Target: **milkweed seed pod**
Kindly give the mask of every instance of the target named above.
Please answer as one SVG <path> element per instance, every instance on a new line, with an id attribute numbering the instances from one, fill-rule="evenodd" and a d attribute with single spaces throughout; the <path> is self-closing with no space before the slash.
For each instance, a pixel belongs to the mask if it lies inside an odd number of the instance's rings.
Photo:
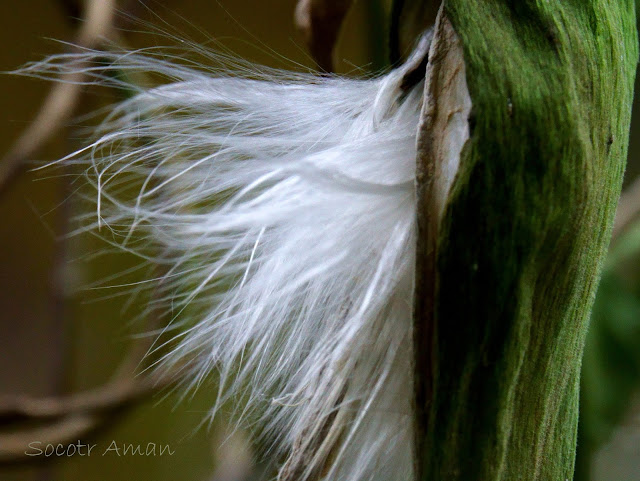
<path id="1" fill-rule="evenodd" d="M 378 77 L 363 79 L 284 72 L 256 66 L 201 50 L 215 68 L 182 63 L 162 52 L 89 51 L 59 55 L 23 68 L 20 74 L 47 77 L 81 71 L 94 83 L 128 90 L 131 97 L 115 106 L 98 129 L 96 141 L 60 161 L 86 166 L 86 177 L 96 190 L 97 224 L 118 246 L 166 267 L 158 298 L 168 300 L 174 322 L 188 325 L 177 334 L 178 344 L 160 363 L 160 370 L 188 369 L 194 386 L 212 372 L 219 372 L 219 397 L 212 416 L 229 397 L 243 395 L 242 416 L 260 419 L 266 439 L 273 441 L 285 458 L 279 478 L 302 480 L 321 473 L 332 479 L 411 479 L 413 469 L 411 319 L 414 266 L 416 207 L 415 192 L 416 138 L 424 88 L 424 71 L 431 34 L 424 34 L 414 54 L 403 66 Z M 143 88 L 125 80 L 136 71 L 164 79 L 157 87 Z"/>

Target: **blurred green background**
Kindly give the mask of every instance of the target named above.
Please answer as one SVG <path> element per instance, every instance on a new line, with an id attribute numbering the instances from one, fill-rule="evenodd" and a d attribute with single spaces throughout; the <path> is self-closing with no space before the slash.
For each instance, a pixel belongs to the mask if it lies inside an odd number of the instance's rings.
<path id="1" fill-rule="evenodd" d="M 61 237 L 73 228 L 74 202 L 63 203 L 72 189 L 64 178 L 42 171 L 25 173 L 0 198 L 0 394 L 58 395 L 98 386 L 108 380 L 131 344 L 132 335 L 144 327 L 133 321 L 141 308 L 124 296 L 111 297 L 115 292 L 85 288 L 132 266 L 134 261 L 123 254 L 90 259 L 87 254 L 104 245 L 91 235 L 81 235 L 62 242 Z M 241 431 L 229 440 L 224 418 L 210 425 L 200 425 L 213 402 L 212 387 L 205 385 L 195 396 L 179 402 L 178 396 L 163 392 L 113 418 L 106 427 L 82 442 L 96 443 L 98 456 L 57 458 L 51 463 L 0 465 L 0 481 L 44 480 L 118 481 L 212 480 L 216 467 L 233 462 L 232 456 L 250 456 L 252 452 Z M 275 67 L 293 69 L 313 68 L 313 64 L 293 23 L 295 0 L 171 0 L 145 3 L 155 14 L 135 2 L 131 13 L 142 20 L 161 27 L 163 20 L 172 26 L 173 33 L 202 43 L 214 38 L 243 58 Z M 66 47 L 49 39 L 72 40 L 79 24 L 71 16 L 82 14 L 74 0 L 0 1 L 0 70 L 10 70 L 53 53 L 64 52 Z M 594 456 L 593 479 L 617 481 L 640 480 L 640 422 L 633 416 L 640 411 L 640 402 L 630 402 L 639 392 L 640 367 L 623 378 L 625 389 L 609 418 L 623 425 Z M 336 50 L 336 69 L 341 73 L 352 75 L 370 74 L 384 67 L 386 38 L 384 14 L 389 12 L 391 3 L 359 0 L 348 16 Z M 33 118 L 50 87 L 49 83 L 0 74 L 0 152 L 5 152 Z M 619 316 L 629 325 L 622 338 L 640 341 L 640 304 L 628 299 L 640 299 L 639 256 L 626 256 L 624 270 L 613 266 L 608 286 L 614 300 L 599 300 L 600 317 L 617 326 Z M 82 135 L 73 123 L 62 130 L 34 160 L 52 161 L 81 146 Z M 120 443 L 169 445 L 176 454 L 162 457 L 99 455 L 114 440 Z M 620 363 L 636 363 L 640 358 L 631 342 L 631 356 L 606 366 L 587 389 L 589 393 L 617 391 L 610 374 L 619 372 Z M 635 101 L 627 184 L 640 173 L 640 102 Z M 84 96 L 77 114 L 90 112 L 112 100 L 105 92 Z M 159 39 L 142 33 L 129 33 L 126 40 L 134 47 L 153 45 Z M 609 304 L 622 305 L 622 316 L 610 315 Z M 621 301 L 616 281 L 627 285 L 626 297 Z M 593 356 L 597 363 L 610 362 L 606 354 Z M 135 274 L 117 282 L 135 281 Z"/>

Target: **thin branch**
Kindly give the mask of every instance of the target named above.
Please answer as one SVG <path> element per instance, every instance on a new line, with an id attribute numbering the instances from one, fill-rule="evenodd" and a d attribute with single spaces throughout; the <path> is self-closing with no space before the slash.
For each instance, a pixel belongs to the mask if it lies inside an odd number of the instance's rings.
<path id="1" fill-rule="evenodd" d="M 0 397 L 0 421 L 8 421 L 13 422 L 28 419 L 46 419 L 66 416 L 83 412 L 97 412 L 113 409 L 154 391 L 163 386 L 159 379 L 155 377 L 146 377 L 139 380 L 131 379 L 117 379 L 94 389 L 75 394 L 63 396 L 39 397 L 34 397 L 23 395 Z M 0 445 L 2 445 L 2 439 L 0 435 Z"/>
<path id="2" fill-rule="evenodd" d="M 97 388 L 65 396 L 32 397 L 24 395 L 0 396 L 0 424 L 11 425 L 10 431 L 0 432 L 0 464 L 38 461 L 25 455 L 31 441 L 37 440 L 45 444 L 67 444 L 105 425 L 112 420 L 115 412 L 133 406 L 150 395 L 171 386 L 178 377 L 170 374 L 160 376 L 154 373 L 133 377 L 133 373 L 147 354 L 152 345 L 151 337 L 135 342 L 108 382 Z M 65 123 L 74 110 L 81 95 L 81 84 L 85 76 L 82 72 L 61 76 L 60 83 L 52 88 L 35 119 L 15 143 L 0 165 L 0 194 L 25 169 L 29 160 Z M 74 42 L 81 48 L 97 48 L 104 39 L 115 37 L 114 14 L 117 0 L 94 0 L 86 2 L 87 16 Z M 152 331 L 158 322 L 159 316 L 149 315 L 147 328 Z M 58 292 L 55 300 L 60 301 Z"/>
<path id="3" fill-rule="evenodd" d="M 28 462 L 24 452 L 29 443 L 35 439 L 40 440 L 45 444 L 54 444 L 69 442 L 82 435 L 99 428 L 113 418 L 108 415 L 122 409 L 132 407 L 145 398 L 174 384 L 179 376 L 170 373 L 158 374 L 153 372 L 136 377 L 131 375 L 146 356 L 152 345 L 152 337 L 144 337 L 134 343 L 108 382 L 97 388 L 65 396 L 36 398 L 24 395 L 0 397 L 0 423 L 33 422 L 37 423 L 35 428 L 29 427 L 8 433 L 0 433 L 0 463 Z M 153 310 L 148 317 L 146 329 L 154 331 L 160 319 Z"/>
<path id="4" fill-rule="evenodd" d="M 28 162 L 39 149 L 55 134 L 71 115 L 78 102 L 81 92 L 81 84 L 84 77 L 83 73 L 72 73 L 61 77 L 60 82 L 53 87 L 44 101 L 35 119 L 16 141 L 10 150 L 0 162 L 0 194 L 4 193 L 13 180 L 26 170 Z M 116 4 L 115 0 L 95 0 L 87 3 L 87 15 L 77 36 L 75 42 L 80 48 L 94 48 L 111 33 L 113 20 Z"/>
<path id="5" fill-rule="evenodd" d="M 118 369 L 113 380 L 98 388 L 67 396 L 35 398 L 28 396 L 5 396 L 0 399 L 0 421 L 13 423 L 24 421 L 36 422 L 36 427 L 32 425 L 6 433 L 0 433 L 0 463 L 28 462 L 32 459 L 25 457 L 25 450 L 31 441 L 38 440 L 45 444 L 67 443 L 89 432 L 99 428 L 112 418 L 108 415 L 122 409 L 132 407 L 145 398 L 170 386 L 176 379 L 172 376 L 146 375 L 138 378 L 122 377 L 122 369 Z M 129 366 L 133 364 L 132 356 L 127 356 L 121 366 Z M 134 348 L 131 352 L 138 353 L 139 349 Z"/>
<path id="6" fill-rule="evenodd" d="M 20 431 L 0 436 L 0 465 L 25 461 L 37 460 L 39 458 L 31 458 L 26 456 L 26 452 L 33 441 L 39 441 L 44 440 L 43 445 L 50 444 L 55 445 L 62 444 L 66 444 L 81 437 L 86 433 L 93 429 L 99 424 L 97 416 L 89 414 L 82 414 L 80 415 L 65 417 L 60 421 L 53 424 Z"/>
<path id="7" fill-rule="evenodd" d="M 344 19 L 354 0 L 299 0 L 295 12 L 295 24 L 302 34 L 309 49 L 319 68 L 325 72 L 333 72 L 334 68 L 333 61 L 333 51 Z"/>
<path id="8" fill-rule="evenodd" d="M 97 388 L 66 396 L 36 398 L 24 395 L 0 397 L 0 424 L 28 422 L 29 426 L 6 433 L 0 432 L 0 463 L 30 462 L 38 459 L 26 457 L 25 450 L 30 442 L 35 440 L 41 441 L 45 444 L 64 444 L 103 426 L 113 419 L 112 414 L 120 410 L 132 407 L 149 396 L 172 386 L 180 377 L 175 373 L 158 373 L 153 371 L 136 377 L 132 375 L 147 355 L 153 344 L 153 336 L 146 336 L 133 343 L 128 353 L 116 369 L 108 382 Z M 153 331 L 158 327 L 162 313 L 152 310 L 147 317 L 146 330 Z M 153 295 L 158 296 L 159 285 Z"/>

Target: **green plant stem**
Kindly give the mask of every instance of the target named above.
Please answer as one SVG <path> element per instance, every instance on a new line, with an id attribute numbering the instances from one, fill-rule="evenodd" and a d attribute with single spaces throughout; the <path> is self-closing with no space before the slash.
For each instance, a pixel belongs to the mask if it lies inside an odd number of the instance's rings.
<path id="1" fill-rule="evenodd" d="M 627 153 L 633 88 L 638 55 L 635 3 L 631 0 L 445 0 L 445 11 L 462 42 L 473 111 L 470 120 L 471 137 L 462 153 L 460 168 L 450 193 L 437 244 L 436 299 L 434 309 L 432 373 L 427 371 L 428 411 L 423 448 L 418 455 L 420 481 L 561 481 L 573 479 L 578 415 L 580 370 L 589 316 L 611 233 Z"/>

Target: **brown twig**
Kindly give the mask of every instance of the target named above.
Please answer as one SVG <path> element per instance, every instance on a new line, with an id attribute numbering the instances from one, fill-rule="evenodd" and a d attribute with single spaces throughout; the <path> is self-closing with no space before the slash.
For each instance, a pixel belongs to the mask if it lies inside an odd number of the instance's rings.
<path id="1" fill-rule="evenodd" d="M 97 424 L 97 416 L 89 414 L 82 414 L 66 417 L 58 422 L 48 425 L 20 431 L 8 434 L 3 434 L 0 438 L 0 465 L 35 459 L 27 457 L 26 453 L 29 448 L 29 444 L 35 441 L 46 440 L 43 445 L 50 444 L 56 445 L 61 444 L 66 444 L 92 430 Z"/>
<path id="2" fill-rule="evenodd" d="M 12 426 L 0 433 L 0 464 L 36 461 L 25 454 L 30 442 L 37 440 L 45 444 L 67 444 L 105 425 L 112 420 L 114 412 L 131 407 L 148 396 L 172 385 L 178 377 L 170 374 L 160 376 L 154 373 L 136 377 L 132 375 L 151 348 L 151 336 L 135 342 L 108 382 L 94 389 L 63 396 L 33 397 L 24 395 L 0 396 L 0 424 Z M 46 98 L 36 118 L 16 142 L 0 165 L 0 193 L 23 171 L 32 155 L 57 132 L 73 112 L 81 94 L 82 72 L 64 75 Z M 95 0 L 86 2 L 87 16 L 75 42 L 80 48 L 97 48 L 105 38 L 114 38 L 116 34 L 113 24 L 116 0 Z M 160 317 L 153 310 L 147 317 L 149 330 L 155 330 Z M 54 296 L 56 303 L 60 303 L 62 294 L 58 291 Z M 62 265 L 58 265 L 57 273 L 63 270 Z"/>
<path id="3" fill-rule="evenodd" d="M 42 398 L 16 397 L 0 407 L 0 415 L 10 413 L 22 415 L 31 420 L 52 416 L 60 416 L 50 422 L 37 424 L 33 427 L 16 430 L 12 432 L 0 434 L 0 465 L 44 460 L 26 456 L 31 442 L 38 441 L 42 447 L 49 445 L 57 446 L 61 445 L 65 446 L 107 425 L 113 418 L 113 414 L 120 410 L 133 407 L 150 395 L 169 386 L 172 382 L 167 378 L 157 378 L 149 376 L 142 380 L 128 382 L 124 380 L 111 383 L 94 390 L 66 397 L 54 398 Z M 53 458 L 44 458 L 45 461 Z"/>
<path id="4" fill-rule="evenodd" d="M 70 116 L 78 102 L 82 88 L 81 83 L 84 77 L 83 73 L 71 73 L 61 77 L 60 82 L 53 87 L 44 101 L 36 117 L 16 141 L 0 163 L 0 195 L 4 192 L 14 179 L 26 170 L 28 162 L 39 149 L 54 135 Z M 111 33 L 112 25 L 116 4 L 115 0 L 94 0 L 87 3 L 87 15 L 77 36 L 75 42 L 80 48 L 94 48 Z"/>
<path id="5" fill-rule="evenodd" d="M 153 344 L 153 336 L 146 336 L 133 343 L 128 353 L 115 370 L 109 382 L 94 389 L 66 396 L 37 398 L 21 395 L 0 397 L 0 424 L 28 422 L 29 426 L 6 433 L 0 432 L 0 464 L 33 461 L 38 459 L 26 457 L 25 451 L 31 441 L 37 440 L 43 443 L 56 445 L 70 442 L 105 425 L 112 420 L 112 414 L 120 410 L 132 407 L 149 396 L 170 387 L 180 378 L 176 373 L 165 373 L 161 375 L 153 371 L 136 377 L 133 374 L 147 355 Z M 146 330 L 153 331 L 158 328 L 162 316 L 160 312 L 152 309 L 147 316 Z M 161 283 L 154 292 L 153 297 L 160 295 Z"/>
<path id="6" fill-rule="evenodd" d="M 295 24 L 301 32 L 310 51 L 319 68 L 325 72 L 333 72 L 333 52 L 343 21 L 354 0 L 298 0 L 295 12 Z"/>
<path id="7" fill-rule="evenodd" d="M 159 388 L 159 379 L 148 375 L 140 380 L 130 379 L 117 379 L 94 389 L 79 393 L 65 396 L 42 397 L 36 398 L 24 395 L 0 397 L 0 421 L 11 422 L 26 420 L 48 419 L 66 416 L 83 412 L 96 412 L 114 409 L 153 391 Z M 1 436 L 0 437 L 0 446 L 2 445 Z"/>
<path id="8" fill-rule="evenodd" d="M 94 390 L 65 397 L 53 398 L 45 398 L 15 397 L 11 399 L 0 400 L 0 415 L 18 417 L 38 421 L 34 427 L 28 427 L 0 434 L 0 464 L 5 464 L 30 461 L 34 459 L 25 456 L 25 452 L 32 441 L 39 441 L 44 445 L 67 444 L 107 424 L 113 413 L 121 409 L 133 407 L 151 394 L 170 385 L 166 379 L 160 380 L 150 376 L 138 381 L 121 380 L 110 383 Z"/>
<path id="9" fill-rule="evenodd" d="M 153 372 L 135 377 L 133 373 L 147 354 L 152 344 L 152 337 L 144 337 L 133 344 L 127 355 L 116 369 L 109 382 L 94 389 L 65 396 L 36 398 L 24 395 L 0 397 L 0 423 L 35 422 L 35 427 L 20 428 L 8 433 L 0 433 L 0 463 L 29 462 L 32 458 L 25 457 L 25 450 L 31 441 L 38 440 L 45 444 L 64 444 L 101 427 L 111 419 L 110 415 L 116 411 L 134 406 L 143 399 L 172 385 L 178 378 L 170 373 L 161 376 Z M 147 318 L 147 330 L 156 329 L 159 319 L 152 311 Z"/>
<path id="10" fill-rule="evenodd" d="M 144 375 L 136 378 L 122 375 L 122 369 L 117 369 L 115 378 L 106 384 L 91 390 L 66 396 L 35 398 L 28 396 L 5 396 L 0 399 L 0 420 L 13 423 L 23 421 L 35 421 L 37 426 L 22 428 L 6 433 L 0 433 L 0 463 L 11 463 L 31 460 L 24 455 L 30 441 L 39 440 L 46 444 L 55 444 L 68 442 L 101 426 L 110 419 L 107 415 L 121 409 L 133 406 L 150 395 L 169 387 L 176 378 L 169 376 Z M 128 366 L 134 363 L 132 356 L 128 356 L 122 364 Z M 131 351 L 138 355 L 139 349 L 135 348 Z"/>
<path id="11" fill-rule="evenodd" d="M 148 396 L 167 388 L 175 381 L 175 377 L 150 374 L 132 377 L 133 371 L 147 352 L 150 341 L 146 338 L 135 343 L 108 383 L 94 389 L 66 396 L 34 398 L 25 395 L 0 397 L 0 421 L 13 423 L 24 421 L 37 422 L 36 427 L 27 427 L 7 433 L 0 433 L 0 463 L 11 463 L 32 460 L 25 457 L 25 450 L 31 440 L 39 440 L 46 444 L 54 444 L 69 442 L 104 425 L 110 418 L 108 414 L 127 407 L 131 407 Z"/>
<path id="12" fill-rule="evenodd" d="M 135 377 L 133 373 L 145 357 L 152 345 L 152 337 L 144 337 L 134 343 L 127 355 L 116 369 L 110 381 L 94 389 L 66 396 L 37 398 L 21 395 L 0 397 L 0 423 L 33 422 L 37 423 L 36 427 L 21 428 L 9 433 L 0 433 L 0 463 L 30 462 L 32 458 L 25 457 L 25 451 L 30 441 L 39 440 L 46 444 L 64 444 L 99 428 L 111 419 L 109 414 L 122 409 L 135 406 L 138 402 L 155 393 L 170 387 L 179 377 L 170 373 L 159 375 L 153 372 Z M 160 317 L 152 310 L 147 318 L 147 330 L 156 329 Z"/>

